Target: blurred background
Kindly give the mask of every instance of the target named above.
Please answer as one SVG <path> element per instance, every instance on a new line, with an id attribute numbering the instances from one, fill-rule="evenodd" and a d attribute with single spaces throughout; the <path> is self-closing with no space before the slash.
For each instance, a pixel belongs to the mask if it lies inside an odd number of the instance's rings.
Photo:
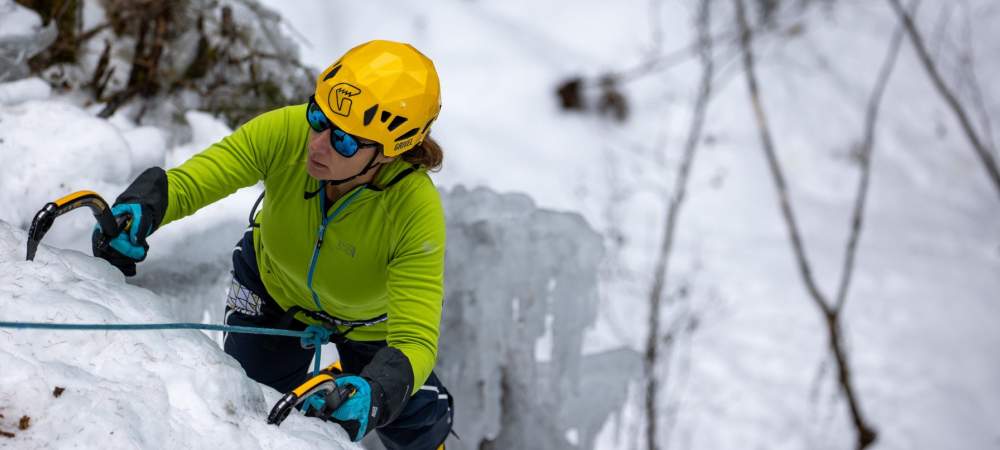
<path id="1" fill-rule="evenodd" d="M 410 42 L 434 61 L 441 77 L 443 109 L 432 133 L 445 151 L 444 169 L 431 176 L 441 190 L 449 225 L 445 307 L 437 372 L 456 396 L 456 439 L 448 448 L 746 449 L 977 449 L 1000 447 L 1000 178 L 997 168 L 1000 100 L 1000 3 L 995 0 L 799 0 L 487 1 L 380 2 L 243 0 L 0 0 L 0 221 L 25 230 L 41 205 L 73 190 L 92 189 L 112 200 L 145 167 L 177 165 L 261 112 L 307 100 L 318 73 L 351 47 L 375 38 Z M 152 236 L 150 256 L 130 282 L 166 298 L 176 319 L 221 323 L 231 247 L 241 235 L 259 186 L 245 189 Z M 92 218 L 83 213 L 60 219 L 44 243 L 89 254 Z"/>

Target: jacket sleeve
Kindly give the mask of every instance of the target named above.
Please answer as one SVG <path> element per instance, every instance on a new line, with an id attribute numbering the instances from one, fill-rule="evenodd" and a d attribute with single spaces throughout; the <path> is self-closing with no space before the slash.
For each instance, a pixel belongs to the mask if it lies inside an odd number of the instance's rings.
<path id="1" fill-rule="evenodd" d="M 167 206 L 161 226 L 194 213 L 199 209 L 231 194 L 240 188 L 252 185 L 266 178 L 277 154 L 285 147 L 287 139 L 288 108 L 281 108 L 260 115 L 243 125 L 231 134 L 190 158 L 179 166 L 167 171 L 168 197 Z"/>
<path id="2" fill-rule="evenodd" d="M 407 199 L 407 205 L 396 222 L 401 234 L 397 246 L 389 263 L 387 288 L 389 297 L 387 335 L 388 345 L 401 351 L 412 366 L 413 382 L 411 394 L 417 391 L 424 383 L 435 365 L 444 290 L 444 269 L 446 232 L 444 214 L 439 195 L 433 185 L 429 183 L 426 189 L 420 189 Z"/>

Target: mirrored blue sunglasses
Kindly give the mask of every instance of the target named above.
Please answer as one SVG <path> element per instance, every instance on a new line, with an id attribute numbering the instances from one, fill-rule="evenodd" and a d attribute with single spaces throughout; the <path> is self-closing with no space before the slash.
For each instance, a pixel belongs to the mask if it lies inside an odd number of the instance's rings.
<path id="1" fill-rule="evenodd" d="M 307 120 L 311 128 L 318 133 L 330 128 L 330 145 L 341 155 L 345 157 L 353 157 L 360 149 L 368 147 L 378 149 L 379 144 L 368 142 L 362 142 L 356 137 L 345 132 L 329 121 L 315 100 L 311 95 L 307 109 Z"/>

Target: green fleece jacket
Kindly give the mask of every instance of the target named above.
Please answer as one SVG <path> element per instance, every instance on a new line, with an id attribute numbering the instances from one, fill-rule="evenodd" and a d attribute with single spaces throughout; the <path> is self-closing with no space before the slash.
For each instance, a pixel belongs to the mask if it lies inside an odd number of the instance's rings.
<path id="1" fill-rule="evenodd" d="M 316 259 L 312 287 L 324 312 L 344 320 L 364 320 L 387 314 L 388 321 L 372 326 L 357 328 L 347 338 L 359 341 L 385 340 L 408 357 L 413 370 L 415 392 L 425 382 L 435 364 L 442 304 L 445 243 L 445 221 L 439 194 L 425 171 L 415 171 L 384 190 L 379 190 L 411 165 L 399 159 L 380 168 L 371 186 L 359 186 L 336 201 L 327 211 L 331 214 L 344 207 L 322 232 L 320 228 L 325 215 L 321 207 L 321 194 L 306 200 L 303 192 L 317 190 L 321 183 L 306 172 L 308 125 L 305 119 L 306 105 L 296 105 L 264 113 L 179 166 L 167 171 L 169 199 L 161 226 L 181 218 L 240 189 L 263 180 L 267 196 L 256 220 L 261 226 L 253 236 L 258 266 L 266 291 L 286 310 L 294 306 L 316 311 L 315 299 L 306 282 L 319 235 L 323 238 Z"/>

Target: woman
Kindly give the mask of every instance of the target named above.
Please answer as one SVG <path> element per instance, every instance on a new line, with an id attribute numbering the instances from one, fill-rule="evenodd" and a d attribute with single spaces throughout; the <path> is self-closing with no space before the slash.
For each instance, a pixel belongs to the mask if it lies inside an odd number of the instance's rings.
<path id="1" fill-rule="evenodd" d="M 351 386 L 356 393 L 335 411 L 320 412 L 320 417 L 340 423 L 356 442 L 374 428 L 387 448 L 440 448 L 451 428 L 451 398 L 432 371 L 435 363 L 443 294 L 445 227 L 440 197 L 426 172 L 440 167 L 443 154 L 428 132 L 440 109 L 439 81 L 432 61 L 408 44 L 374 40 L 354 48 L 320 74 L 310 102 L 264 113 L 174 169 L 150 168 L 142 174 L 118 198 L 113 209 L 116 215 L 132 215 L 132 226 L 102 251 L 95 244 L 95 254 L 109 260 L 129 276 L 148 251 L 145 238 L 152 232 L 242 188 L 264 180 L 267 200 L 234 250 L 232 283 L 227 297 L 226 324 L 303 330 L 310 323 L 332 328 L 344 374 L 337 383 Z M 313 351 L 302 348 L 295 338 L 230 333 L 225 338 L 224 350 L 239 361 L 251 378 L 286 393 L 305 381 Z"/>

